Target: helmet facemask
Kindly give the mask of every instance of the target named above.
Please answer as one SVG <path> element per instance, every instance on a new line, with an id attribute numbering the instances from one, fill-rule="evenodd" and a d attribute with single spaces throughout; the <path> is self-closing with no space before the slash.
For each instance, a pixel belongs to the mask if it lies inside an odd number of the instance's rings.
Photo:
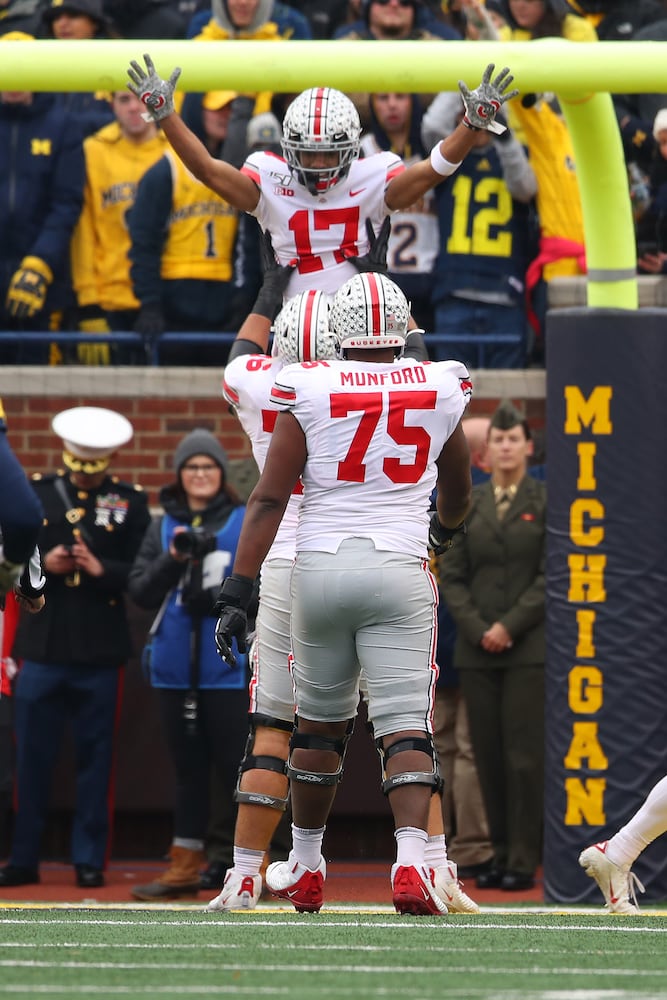
<path id="1" fill-rule="evenodd" d="M 354 105 L 343 93 L 332 88 L 313 88 L 304 92 L 294 99 L 288 108 L 283 121 L 283 137 L 281 141 L 284 157 L 296 179 L 313 195 L 325 193 L 346 176 L 351 164 L 359 157 L 361 127 L 358 114 Z M 327 166 L 310 166 L 303 163 L 303 153 L 310 154 L 332 154 L 336 161 Z"/>

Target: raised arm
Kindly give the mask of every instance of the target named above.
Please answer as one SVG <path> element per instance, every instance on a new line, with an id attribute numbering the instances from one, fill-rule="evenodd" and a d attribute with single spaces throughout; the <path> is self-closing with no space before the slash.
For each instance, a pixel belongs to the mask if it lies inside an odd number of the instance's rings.
<path id="1" fill-rule="evenodd" d="M 175 67 L 167 81 L 160 78 L 149 55 L 144 53 L 145 71 L 134 59 L 128 71 L 130 81 L 127 86 L 145 106 L 150 117 L 160 124 L 170 144 L 179 157 L 194 176 L 240 211 L 253 212 L 259 200 L 259 190 L 252 180 L 230 164 L 212 157 L 204 145 L 185 124 L 174 108 L 174 92 L 181 70 Z"/>
<path id="2" fill-rule="evenodd" d="M 508 68 L 502 69 L 492 82 L 491 77 L 495 68 L 494 64 L 489 64 L 484 72 L 482 83 L 471 92 L 463 81 L 459 81 L 459 88 L 465 107 L 464 117 L 451 134 L 435 145 L 429 157 L 415 164 L 392 179 L 387 187 L 385 199 L 388 208 L 392 211 L 404 209 L 415 203 L 428 191 L 454 172 L 473 146 L 475 131 L 486 130 L 500 135 L 506 127 L 495 121 L 495 116 L 503 104 L 518 94 L 518 90 L 506 91 L 514 79 Z"/>

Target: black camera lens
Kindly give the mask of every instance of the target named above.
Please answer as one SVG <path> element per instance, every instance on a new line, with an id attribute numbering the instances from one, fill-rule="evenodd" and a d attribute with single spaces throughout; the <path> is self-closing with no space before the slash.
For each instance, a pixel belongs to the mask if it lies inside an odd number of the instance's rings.
<path id="1" fill-rule="evenodd" d="M 216 549 L 216 540 L 215 536 L 195 529 L 191 529 L 182 532 L 178 532 L 173 535 L 172 542 L 174 548 L 179 554 L 187 556 L 191 558 L 200 559 Z"/>

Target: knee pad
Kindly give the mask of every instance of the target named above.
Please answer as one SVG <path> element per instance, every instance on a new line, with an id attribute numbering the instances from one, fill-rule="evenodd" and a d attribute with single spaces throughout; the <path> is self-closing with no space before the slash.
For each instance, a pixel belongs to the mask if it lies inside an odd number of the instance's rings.
<path id="1" fill-rule="evenodd" d="M 382 738 L 376 739 L 376 747 L 380 756 L 382 769 L 382 790 L 385 795 L 389 795 L 394 789 L 410 784 L 426 785 L 432 788 L 433 793 L 441 791 L 443 782 L 440 773 L 432 737 L 428 735 L 424 737 L 408 737 L 401 739 L 385 750 L 382 744 Z M 431 758 L 433 767 L 431 772 L 405 771 L 387 778 L 385 765 L 388 760 L 396 754 L 413 750 L 425 753 Z"/>
<path id="2" fill-rule="evenodd" d="M 283 775 L 287 775 L 287 765 L 285 760 L 280 757 L 265 755 L 257 755 L 253 753 L 256 729 L 261 726 L 291 733 L 293 729 L 293 723 L 258 713 L 252 713 L 249 717 L 249 731 L 243 758 L 240 764 L 234 798 L 237 803 L 266 806 L 283 812 L 287 809 L 289 794 L 282 798 L 257 791 L 241 791 L 240 784 L 242 776 L 246 771 L 258 769 L 272 771 Z"/>
<path id="3" fill-rule="evenodd" d="M 290 753 L 287 763 L 287 773 L 290 780 L 321 787 L 335 785 L 341 781 L 343 772 L 343 765 L 349 740 L 354 728 L 354 719 L 350 719 L 344 736 L 338 738 L 293 732 L 290 742 Z M 297 749 L 333 751 L 339 755 L 339 767 L 335 772 L 325 773 L 311 771 L 301 768 L 296 768 L 292 765 L 291 758 L 292 750 Z"/>

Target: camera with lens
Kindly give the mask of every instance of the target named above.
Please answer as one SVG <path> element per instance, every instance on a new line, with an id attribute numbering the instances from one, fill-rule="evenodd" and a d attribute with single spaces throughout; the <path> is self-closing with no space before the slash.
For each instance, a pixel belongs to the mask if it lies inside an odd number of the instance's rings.
<path id="1" fill-rule="evenodd" d="M 208 554 L 216 550 L 217 544 L 216 536 L 209 533 L 200 528 L 194 528 L 182 532 L 178 532 L 173 535 L 172 542 L 175 550 L 181 555 L 189 556 L 189 558 L 201 560 Z"/>

